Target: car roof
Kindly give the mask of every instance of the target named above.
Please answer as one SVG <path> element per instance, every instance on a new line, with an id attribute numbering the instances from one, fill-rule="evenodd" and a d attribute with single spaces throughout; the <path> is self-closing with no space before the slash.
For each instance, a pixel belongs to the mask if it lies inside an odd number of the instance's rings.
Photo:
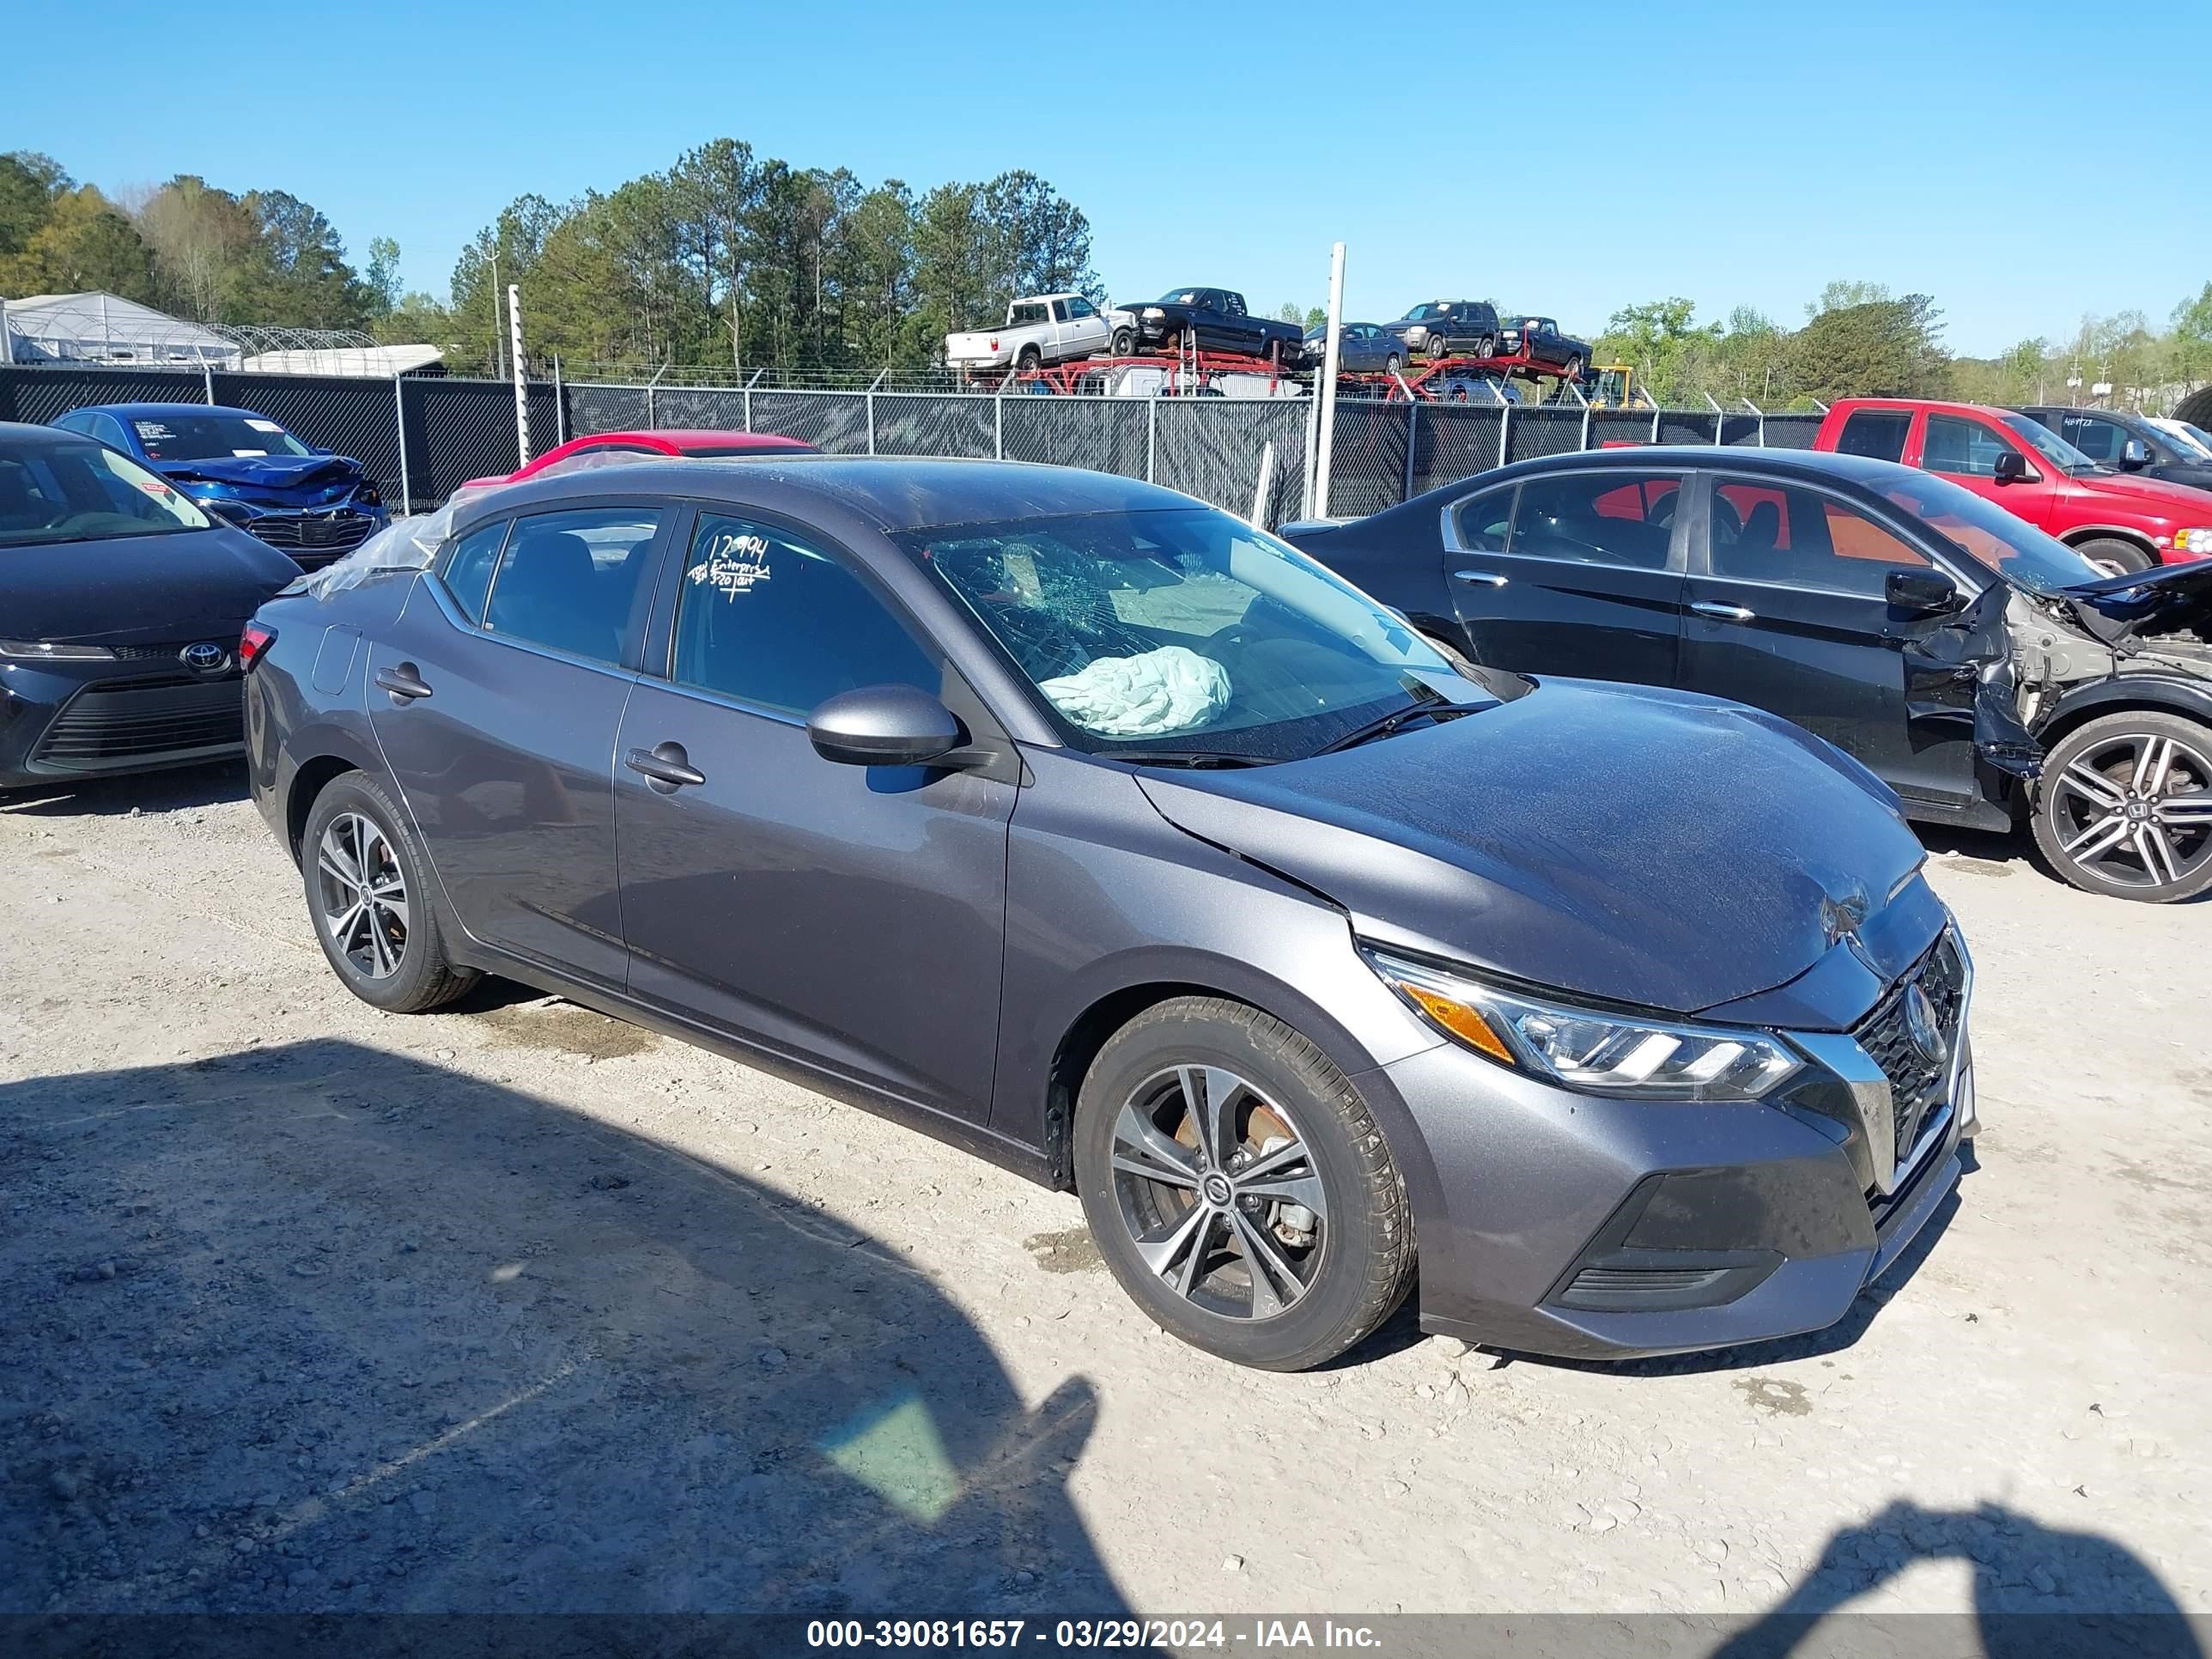
<path id="1" fill-rule="evenodd" d="M 233 406 L 212 405 L 199 402 L 136 402 L 88 405 L 70 412 L 98 411 L 124 419 L 154 417 L 219 415 L 255 419 L 269 419 L 256 410 Z"/>
<path id="2" fill-rule="evenodd" d="M 1204 503 L 1159 486 L 1090 470 L 1012 462 L 915 457 L 880 458 L 795 454 L 767 456 L 738 468 L 708 461 L 668 459 L 611 466 L 507 485 L 471 505 L 469 521 L 586 497 L 653 495 L 854 520 L 884 532 L 1029 518 L 1205 507 Z"/>
<path id="3" fill-rule="evenodd" d="M 46 445 L 65 444 L 103 447 L 97 441 L 80 433 L 45 424 L 14 422 L 0 422 L 0 446 L 33 442 Z"/>
<path id="4" fill-rule="evenodd" d="M 1836 481 L 1873 489 L 1894 479 L 1925 477 L 1912 468 L 1869 457 L 1813 450 L 1705 444 L 1702 445 L 1632 445 L 1620 447 L 1570 452 L 1521 461 L 1445 485 L 1385 512 L 1434 512 L 1440 497 L 1458 498 L 1530 476 L 1589 470 L 1644 471 L 1654 468 L 1717 470 Z"/>

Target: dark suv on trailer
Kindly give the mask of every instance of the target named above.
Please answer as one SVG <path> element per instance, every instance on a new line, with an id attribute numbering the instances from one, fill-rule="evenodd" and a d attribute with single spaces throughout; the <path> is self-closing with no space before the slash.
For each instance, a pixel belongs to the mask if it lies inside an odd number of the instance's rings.
<path id="1" fill-rule="evenodd" d="M 1154 1322 L 1239 1362 L 1285 1369 L 1319 1364 L 1375 1329 L 1419 1275 L 1425 1324 L 1506 1346 L 1589 1356 L 1733 1343 L 1825 1327 L 1905 1247 L 1953 1184 L 1972 1113 L 1966 954 L 1886 789 L 1846 755 L 1770 715 L 1680 693 L 1458 671 L 1397 617 L 1251 525 L 1167 490 L 1097 472 L 989 463 L 808 457 L 733 467 L 663 461 L 503 487 L 261 609 L 248 696 L 254 799 L 301 868 L 304 900 L 333 971 L 364 1000 L 397 1012 L 434 1007 L 491 970 L 738 1055 L 799 1066 L 826 1089 L 1079 1196 L 1105 1262 Z"/>
<path id="2" fill-rule="evenodd" d="M 2188 635 L 2212 623 L 2212 560 L 2112 577 L 2002 507 L 1941 477 L 1868 457 L 1779 450 L 1643 447 L 1544 458 L 1462 482 L 1359 521 L 1293 532 L 1298 545 L 1480 664 L 1518 671 L 1636 681 L 1737 700 L 1784 716 L 1850 752 L 1886 781 L 1912 819 L 2003 830 L 2027 818 L 2040 847 L 2065 879 L 2089 891 L 2168 902 L 2212 890 L 2212 657 Z"/>
<path id="3" fill-rule="evenodd" d="M 1463 355 L 1487 358 L 1498 353 L 1501 330 L 1496 308 L 1488 301 L 1442 300 L 1416 304 L 1402 318 L 1387 327 L 1412 350 L 1419 350 L 1432 357 Z"/>

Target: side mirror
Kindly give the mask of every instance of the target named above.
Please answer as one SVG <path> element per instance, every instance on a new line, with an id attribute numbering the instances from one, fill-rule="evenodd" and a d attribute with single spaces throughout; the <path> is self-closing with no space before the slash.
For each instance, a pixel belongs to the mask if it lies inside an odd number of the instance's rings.
<path id="1" fill-rule="evenodd" d="M 2138 471 L 2149 466 L 2152 458 L 2148 444 L 2138 439 L 2130 439 L 2124 444 L 2119 463 L 2125 471 Z"/>
<path id="2" fill-rule="evenodd" d="M 2001 452 L 1995 459 L 1993 476 L 1995 483 L 2001 485 L 2023 483 L 2027 480 L 2028 474 L 2026 459 L 2016 451 L 2008 449 Z"/>
<path id="3" fill-rule="evenodd" d="M 1934 615 L 1948 613 L 1959 608 L 1963 599 L 1956 585 L 1948 574 L 1935 569 L 1892 568 L 1886 577 L 1886 599 L 1892 608 L 1912 615 Z"/>
<path id="4" fill-rule="evenodd" d="M 937 698 L 911 685 L 884 684 L 860 688 L 830 698 L 812 710 L 806 721 L 809 739 L 817 754 L 829 762 L 862 766 L 915 766 L 941 759 L 965 743 L 965 733 L 956 716 Z"/>

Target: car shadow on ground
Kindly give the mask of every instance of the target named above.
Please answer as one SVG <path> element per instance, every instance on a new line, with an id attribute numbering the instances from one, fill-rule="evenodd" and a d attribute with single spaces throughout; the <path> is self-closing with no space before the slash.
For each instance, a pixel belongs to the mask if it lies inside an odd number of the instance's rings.
<path id="1" fill-rule="evenodd" d="M 513 1087 L 337 1040 L 314 1040 L 186 1064 L 28 1079 L 0 1085 L 0 1613 L 372 1611 L 912 1613 L 1126 1612 L 1066 1491 L 1097 1411 L 1088 1380 L 1069 1375 L 1026 1401 L 971 1321 L 895 1249 L 758 1182 Z"/>
<path id="2" fill-rule="evenodd" d="M 248 776 L 243 762 L 234 761 L 177 770 L 80 780 L 59 780 L 14 787 L 0 794 L 0 812 L 14 811 L 27 817 L 124 816 L 132 812 L 192 810 L 247 799 Z"/>
<path id="3" fill-rule="evenodd" d="M 1831 1536 L 1817 1562 L 1780 1603 L 1711 1650 L 1711 1659 L 1780 1659 L 1798 1654 L 1979 1655 L 1996 1659 L 2201 1659 L 2204 1650 L 2191 1622 L 2156 1572 L 2127 1547 L 2102 1534 L 2053 1528 L 2002 1505 L 1985 1503 L 1970 1510 L 1933 1510 L 1902 1500 Z M 1950 1559 L 1972 1564 L 1972 1614 L 1854 1613 L 1847 1641 L 1836 1621 L 1820 1622 L 1856 1598 L 1879 1589 L 1917 1561 Z"/>

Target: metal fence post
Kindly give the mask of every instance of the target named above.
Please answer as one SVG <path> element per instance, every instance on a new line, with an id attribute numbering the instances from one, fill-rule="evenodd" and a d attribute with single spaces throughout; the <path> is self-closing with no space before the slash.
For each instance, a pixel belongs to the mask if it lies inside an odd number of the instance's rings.
<path id="1" fill-rule="evenodd" d="M 556 352 L 553 359 L 554 383 L 556 422 L 556 444 L 566 444 L 568 434 L 564 385 L 560 356 Z"/>
<path id="2" fill-rule="evenodd" d="M 746 382 L 742 391 L 744 429 L 749 433 L 753 430 L 752 398 L 752 389 L 765 371 L 765 366 L 757 369 L 754 374 Z"/>
<path id="3" fill-rule="evenodd" d="M 1006 377 L 1003 377 L 993 392 L 994 439 L 994 459 L 1004 460 L 1006 457 L 1004 437 L 1004 401 Z"/>
<path id="4" fill-rule="evenodd" d="M 1714 441 L 1716 447 L 1722 446 L 1725 419 L 1725 412 L 1722 406 L 1707 392 L 1701 392 L 1700 395 L 1704 397 L 1716 416 L 1716 434 Z"/>
<path id="5" fill-rule="evenodd" d="M 1652 420 L 1651 443 L 1656 445 L 1660 441 L 1662 428 L 1662 409 L 1655 403 Z"/>
<path id="6" fill-rule="evenodd" d="M 1146 479 L 1147 483 L 1155 482 L 1157 439 L 1157 412 L 1158 403 L 1158 395 L 1156 390 L 1147 399 L 1146 463 Z"/>
<path id="7" fill-rule="evenodd" d="M 1418 402 L 1409 398 L 1407 406 L 1408 412 L 1406 459 L 1401 501 L 1412 499 L 1414 493 L 1413 485 L 1418 428 Z"/>
<path id="8" fill-rule="evenodd" d="M 1501 410 L 1500 434 L 1497 465 L 1501 467 L 1508 464 L 1510 451 L 1510 421 L 1514 405 L 1493 387 L 1493 394 L 1497 396 Z"/>
<path id="9" fill-rule="evenodd" d="M 396 370 L 392 376 L 394 393 L 395 426 L 401 477 L 403 516 L 411 516 L 411 494 L 404 424 L 404 379 Z"/>
<path id="10" fill-rule="evenodd" d="M 1757 418 L 1757 447 L 1765 447 L 1765 415 L 1763 410 L 1746 396 L 1741 398 L 1745 406 Z"/>
<path id="11" fill-rule="evenodd" d="M 867 430 L 867 453 L 872 457 L 877 454 L 876 411 L 876 392 L 888 373 L 886 369 L 872 382 L 866 393 L 866 416 Z"/>
<path id="12" fill-rule="evenodd" d="M 211 407 L 216 404 L 215 392 L 213 387 L 211 365 L 206 358 L 203 356 L 202 363 L 206 404 Z"/>

